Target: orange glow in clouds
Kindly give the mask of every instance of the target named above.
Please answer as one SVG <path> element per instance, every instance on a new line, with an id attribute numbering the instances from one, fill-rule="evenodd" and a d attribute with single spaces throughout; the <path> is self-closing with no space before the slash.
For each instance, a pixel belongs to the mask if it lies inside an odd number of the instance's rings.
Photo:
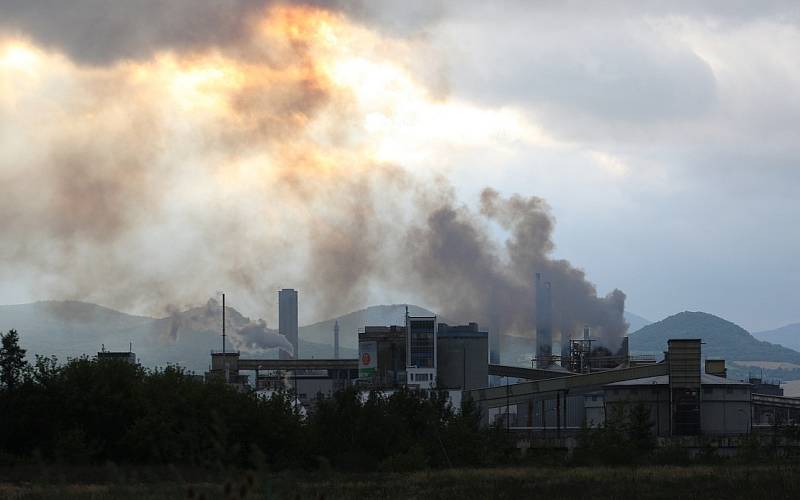
<path id="1" fill-rule="evenodd" d="M 542 141 L 543 137 L 513 110 L 480 108 L 463 102 L 433 98 L 409 68 L 419 55 L 407 42 L 383 37 L 336 14 L 315 8 L 275 7 L 255 23 L 250 40 L 244 46 L 189 54 L 162 52 L 145 61 L 125 61 L 106 68 L 85 68 L 58 54 L 45 52 L 23 41 L 0 42 L 0 85 L 7 97 L 6 108 L 32 102 L 42 118 L 51 117 L 55 128 L 68 122 L 73 126 L 83 117 L 91 116 L 94 133 L 103 133 L 103 120 L 120 124 L 126 117 L 142 113 L 145 105 L 163 135 L 159 146 L 168 157 L 172 151 L 185 161 L 194 153 L 201 156 L 195 166 L 214 159 L 208 171 L 226 174 L 221 181 L 229 188 L 256 189 L 286 176 L 351 174 L 376 163 L 393 163 L 413 170 L 440 161 L 444 151 L 453 146 L 502 148 L 516 141 Z M 36 82 L 15 86 L 13 81 L 36 74 Z M 31 120 L 19 114 L 20 123 Z"/>

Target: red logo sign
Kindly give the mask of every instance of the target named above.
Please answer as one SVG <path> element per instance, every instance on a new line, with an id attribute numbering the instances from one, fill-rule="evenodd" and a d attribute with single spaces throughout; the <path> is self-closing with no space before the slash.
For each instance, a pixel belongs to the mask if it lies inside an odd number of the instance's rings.
<path id="1" fill-rule="evenodd" d="M 369 365 L 371 361 L 371 357 L 369 353 L 368 352 L 364 352 L 361 357 L 361 361 L 363 365 Z"/>

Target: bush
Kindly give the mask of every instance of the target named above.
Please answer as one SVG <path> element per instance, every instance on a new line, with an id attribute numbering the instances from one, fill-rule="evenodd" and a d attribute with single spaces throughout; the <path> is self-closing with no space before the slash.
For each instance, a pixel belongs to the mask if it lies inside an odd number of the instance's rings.
<path id="1" fill-rule="evenodd" d="M 265 400 L 218 382 L 200 383 L 176 366 L 153 371 L 123 362 L 79 358 L 60 366 L 54 358 L 38 358 L 32 368 L 19 360 L 19 350 L 12 348 L 16 336 L 5 336 L 4 350 L 9 356 L 6 384 L 0 392 L 0 455 L 13 461 L 33 457 L 33 450 L 39 450 L 43 461 L 80 464 L 113 462 L 123 464 L 181 464 L 217 468 L 231 465 L 275 469 L 303 467 L 314 468 L 326 463 L 338 469 L 364 471 L 377 470 L 407 471 L 430 467 L 473 466 L 507 462 L 514 452 L 504 432 L 480 427 L 481 417 L 475 405 L 467 401 L 459 412 L 450 406 L 445 393 L 424 393 L 403 389 L 387 397 L 375 391 L 363 403 L 356 389 L 348 389 L 317 401 L 316 410 L 306 420 L 294 409 L 290 394 L 279 393 Z"/>

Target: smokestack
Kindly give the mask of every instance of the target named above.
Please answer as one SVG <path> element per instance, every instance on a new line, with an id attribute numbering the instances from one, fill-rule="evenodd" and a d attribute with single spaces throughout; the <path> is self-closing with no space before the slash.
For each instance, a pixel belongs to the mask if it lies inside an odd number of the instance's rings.
<path id="1" fill-rule="evenodd" d="M 551 286 L 550 282 L 542 282 L 542 278 L 541 273 L 536 273 L 535 289 L 536 311 L 536 334 L 537 356 L 537 367 L 542 368 L 547 368 L 552 362 L 552 325 L 551 312 L 552 307 L 551 290 Z"/>
<path id="2" fill-rule="evenodd" d="M 340 355 L 339 340 L 339 331 L 340 333 L 338 320 L 335 321 L 334 330 L 334 359 L 339 359 Z"/>
<path id="3" fill-rule="evenodd" d="M 285 337 L 292 345 L 294 355 L 290 355 L 284 351 L 280 351 L 280 359 L 299 359 L 298 320 L 298 294 L 296 290 L 292 289 L 283 289 L 278 292 L 279 296 L 279 333 Z"/>
<path id="4" fill-rule="evenodd" d="M 501 333 L 500 328 L 500 323 L 497 311 L 491 311 L 490 316 L 490 323 L 488 335 L 489 335 L 489 362 L 493 364 L 500 364 L 501 360 L 500 353 L 501 348 L 500 345 L 500 337 Z"/>

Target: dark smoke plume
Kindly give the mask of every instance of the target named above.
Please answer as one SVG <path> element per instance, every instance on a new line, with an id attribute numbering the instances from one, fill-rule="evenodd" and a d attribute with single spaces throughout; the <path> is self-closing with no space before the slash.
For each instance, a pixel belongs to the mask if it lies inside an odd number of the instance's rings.
<path id="1" fill-rule="evenodd" d="M 293 354 L 293 347 L 286 337 L 274 330 L 268 329 L 265 321 L 260 319 L 257 322 L 251 323 L 237 330 L 236 334 L 239 338 L 240 344 L 249 350 L 262 350 L 275 348 L 279 348 L 290 354 Z"/>
<path id="2" fill-rule="evenodd" d="M 606 344 L 616 349 L 628 327 L 623 316 L 625 294 L 617 289 L 605 297 L 598 297 L 596 289 L 586 278 L 584 271 L 574 268 L 567 260 L 551 260 L 553 220 L 546 204 L 541 198 L 514 196 L 504 199 L 495 190 L 487 189 L 482 192 L 480 213 L 476 214 L 463 207 L 455 207 L 449 202 L 434 208 L 428 216 L 427 225 L 411 233 L 408 238 L 413 259 L 413 269 L 418 271 L 418 283 L 445 317 L 465 321 L 477 321 L 499 334 L 531 335 L 535 330 L 534 275 L 539 271 L 552 285 L 554 328 L 568 336 L 577 332 L 585 324 L 593 325 L 595 334 Z M 495 223 L 510 234 L 503 247 L 497 246 L 489 235 L 487 223 Z"/>
<path id="3" fill-rule="evenodd" d="M 235 349 L 246 352 L 257 351 L 279 348 L 291 354 L 293 353 L 293 348 L 287 338 L 276 331 L 268 328 L 266 322 L 262 319 L 252 321 L 234 309 L 226 306 L 226 325 L 229 347 Z M 164 331 L 160 332 L 161 340 L 169 343 L 175 343 L 179 336 L 198 331 L 209 331 L 217 333 L 222 331 L 222 308 L 220 303 L 212 298 L 203 306 L 181 311 L 172 305 L 167 308 L 169 313 Z"/>
<path id="4" fill-rule="evenodd" d="M 393 45 L 336 15 L 276 10 L 265 19 L 270 30 L 251 41 L 250 9 L 265 8 L 265 2 L 191 0 L 171 2 L 11 1 L 0 3 L 0 26 L 64 49 L 56 55 L 34 46 L 29 66 L 0 68 L 10 83 L 0 102 L 0 128 L 0 184 L 7 188 L 0 199 L 0 260 L 0 278 L 25 283 L 34 295 L 89 300 L 132 311 L 164 312 L 164 304 L 197 304 L 220 288 L 237 297 L 236 306 L 273 322 L 277 308 L 275 290 L 286 286 L 300 290 L 301 318 L 322 319 L 380 301 L 418 303 L 456 321 L 478 321 L 496 333 L 532 335 L 535 316 L 533 290 L 534 272 L 540 272 L 553 284 L 554 328 L 569 333 L 586 322 L 612 346 L 625 331 L 622 291 L 600 298 L 581 270 L 551 257 L 553 221 L 543 200 L 484 191 L 478 213 L 456 203 L 447 182 L 425 180 L 402 167 L 377 158 L 365 127 L 365 113 L 354 96 L 359 88 L 338 83 L 329 61 L 342 47 L 356 51 L 375 44 L 380 56 Z M 163 340 L 173 343 L 184 330 L 220 330 L 220 305 L 211 302 L 197 309 L 173 308 Z M 244 348 L 287 347 L 264 323 L 230 314 L 231 342 Z M 97 16 L 96 31 L 71 28 L 68 9 L 76 9 L 76 27 Z M 233 49 L 183 55 L 172 52 L 226 44 Z M 335 43 L 320 46 L 320 26 L 340 37 Z M 504 246 L 497 244 L 493 227 L 509 233 Z M 119 59 L 145 57 L 157 51 L 153 60 L 120 63 Z M 116 63 L 87 69 L 85 61 Z M 208 15 L 180 17 L 188 8 Z M 102 43 L 113 32 L 116 43 Z"/>

